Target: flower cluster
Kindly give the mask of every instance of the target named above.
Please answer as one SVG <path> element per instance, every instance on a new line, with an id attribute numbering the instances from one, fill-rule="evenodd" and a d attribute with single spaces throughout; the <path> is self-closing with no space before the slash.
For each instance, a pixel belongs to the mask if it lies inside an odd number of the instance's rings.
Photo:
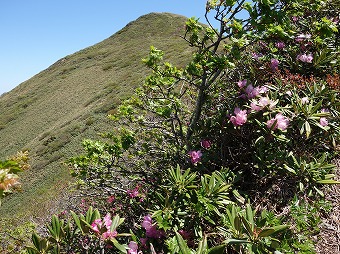
<path id="1" fill-rule="evenodd" d="M 111 225 L 112 223 L 111 216 L 112 215 L 108 214 L 104 217 L 103 221 L 100 219 L 96 219 L 91 225 L 91 229 L 96 233 L 100 235 L 104 240 L 107 239 L 115 238 L 117 235 L 117 231 L 111 231 Z"/>
<path id="2" fill-rule="evenodd" d="M 142 223 L 142 227 L 146 230 L 146 236 L 149 238 L 159 239 L 165 237 L 165 232 L 162 230 L 158 230 L 156 226 L 157 225 L 153 225 L 151 215 L 149 215 L 149 214 L 145 216 Z"/>
<path id="3" fill-rule="evenodd" d="M 201 151 L 200 150 L 196 151 L 192 150 L 194 151 L 189 151 L 189 154 L 188 152 L 191 161 L 193 165 L 194 164 L 198 164 L 196 163 L 200 162 L 202 155 L 203 155 Z"/>
<path id="4" fill-rule="evenodd" d="M 230 121 L 232 122 L 234 126 L 240 126 L 246 123 L 247 119 L 247 112 L 246 110 L 242 110 L 238 107 L 234 109 L 234 115 L 230 117 Z"/>
<path id="5" fill-rule="evenodd" d="M 282 131 L 286 130 L 289 124 L 289 119 L 284 116 L 280 113 L 276 114 L 275 118 L 273 118 L 267 121 L 267 126 L 268 128 L 273 130 L 278 129 L 282 130 Z"/>

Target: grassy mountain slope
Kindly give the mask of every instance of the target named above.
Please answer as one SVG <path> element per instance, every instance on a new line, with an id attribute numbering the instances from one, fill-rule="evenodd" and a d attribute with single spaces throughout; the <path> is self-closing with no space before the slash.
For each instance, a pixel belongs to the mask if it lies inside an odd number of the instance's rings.
<path id="1" fill-rule="evenodd" d="M 71 179 L 66 168 L 60 163 L 65 159 L 78 154 L 81 150 L 81 139 L 95 137 L 98 133 L 109 129 L 111 123 L 106 117 L 108 112 L 116 107 L 121 100 L 129 96 L 149 72 L 142 64 L 141 59 L 147 56 L 151 44 L 166 52 L 165 59 L 180 65 L 185 62 L 190 51 L 184 40 L 180 38 L 184 31 L 185 17 L 166 13 L 152 13 L 141 17 L 107 39 L 97 44 L 65 57 L 8 93 L 4 94 L 0 97 L 0 158 L 4 159 L 19 150 L 29 149 L 31 157 L 31 169 L 21 175 L 22 192 L 11 195 L 4 200 L 0 213 L 2 220 L 12 217 L 26 219 L 31 217 L 35 219 L 42 217 L 48 212 L 56 212 L 63 207 L 55 207 L 58 202 L 68 188 Z"/>

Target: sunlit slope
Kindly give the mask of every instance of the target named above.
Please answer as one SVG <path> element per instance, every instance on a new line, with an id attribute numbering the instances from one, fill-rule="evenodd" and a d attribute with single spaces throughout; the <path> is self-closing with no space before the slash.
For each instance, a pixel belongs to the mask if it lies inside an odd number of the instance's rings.
<path id="1" fill-rule="evenodd" d="M 106 40 L 61 59 L 54 64 L 12 90 L 0 97 L 0 158 L 3 159 L 19 150 L 29 149 L 32 158 L 31 163 L 32 169 L 21 177 L 23 191 L 12 195 L 5 200 L 0 210 L 0 214 L 4 219 L 7 215 L 40 217 L 47 211 L 56 211 L 60 208 L 60 201 L 63 196 L 68 196 L 67 187 L 70 179 L 67 169 L 61 165 L 62 161 L 81 152 L 81 139 L 95 137 L 99 133 L 108 129 L 112 123 L 106 118 L 108 112 L 116 107 L 122 99 L 128 97 L 150 72 L 140 60 L 148 55 L 150 44 L 165 51 L 165 59 L 180 65 L 186 63 L 191 50 L 180 36 L 184 34 L 185 17 L 167 13 L 150 13 L 130 23 L 124 28 Z"/>

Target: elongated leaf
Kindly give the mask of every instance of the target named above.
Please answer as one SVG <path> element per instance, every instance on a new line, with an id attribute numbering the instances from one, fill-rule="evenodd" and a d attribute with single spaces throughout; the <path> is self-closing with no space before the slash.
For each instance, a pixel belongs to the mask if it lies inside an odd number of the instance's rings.
<path id="1" fill-rule="evenodd" d="M 78 228 L 83 234 L 85 232 L 83 231 L 79 217 L 72 211 L 71 212 L 72 217 Z"/>
<path id="2" fill-rule="evenodd" d="M 274 229 L 275 233 L 277 233 L 285 230 L 289 228 L 289 225 L 279 225 L 277 226 L 272 227 L 270 228 Z"/>
<path id="3" fill-rule="evenodd" d="M 111 241 L 118 250 L 122 253 L 126 254 L 128 249 L 130 249 L 125 245 L 123 245 L 118 242 L 115 238 L 112 238 Z"/>
<path id="4" fill-rule="evenodd" d="M 228 244 L 245 244 L 252 243 L 246 239 L 236 239 L 230 238 L 226 240 L 225 243 Z"/>
<path id="5" fill-rule="evenodd" d="M 318 180 L 317 183 L 324 184 L 340 184 L 340 182 L 332 179 L 325 179 L 323 180 Z"/>
<path id="6" fill-rule="evenodd" d="M 269 236 L 274 233 L 275 233 L 275 230 L 272 228 L 268 228 L 264 229 L 260 232 L 258 236 L 259 238 L 261 237 L 265 237 Z"/>
<path id="7" fill-rule="evenodd" d="M 205 234 L 203 238 L 200 242 L 199 241 L 198 248 L 196 254 L 202 254 L 206 253 L 206 251 L 208 247 L 207 242 L 207 238 Z"/>
<path id="8" fill-rule="evenodd" d="M 304 125 L 305 125 L 306 134 L 306 138 L 308 139 L 311 133 L 311 127 L 308 121 L 306 121 Z"/>
<path id="9" fill-rule="evenodd" d="M 215 246 L 211 248 L 208 250 L 208 254 L 223 254 L 225 252 L 226 244 L 222 244 L 222 245 Z"/>
<path id="10" fill-rule="evenodd" d="M 191 253 L 189 248 L 181 235 L 177 232 L 176 233 L 176 239 L 179 246 L 180 250 L 182 253 L 183 254 L 189 254 Z"/>

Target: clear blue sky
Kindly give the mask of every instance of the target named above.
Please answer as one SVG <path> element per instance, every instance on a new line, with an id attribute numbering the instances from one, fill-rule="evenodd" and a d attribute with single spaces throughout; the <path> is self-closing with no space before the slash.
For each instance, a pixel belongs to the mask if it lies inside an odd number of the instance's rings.
<path id="1" fill-rule="evenodd" d="M 104 40 L 122 28 L 128 23 L 147 13 L 154 12 L 169 12 L 190 17 L 194 16 L 204 21 L 205 6 L 206 0 L 127 0 L 121 1 L 115 0 L 0 0 L 0 29 L 1 33 L 0 52 L 0 94 L 9 91 L 19 84 L 35 75 L 63 57 Z"/>

